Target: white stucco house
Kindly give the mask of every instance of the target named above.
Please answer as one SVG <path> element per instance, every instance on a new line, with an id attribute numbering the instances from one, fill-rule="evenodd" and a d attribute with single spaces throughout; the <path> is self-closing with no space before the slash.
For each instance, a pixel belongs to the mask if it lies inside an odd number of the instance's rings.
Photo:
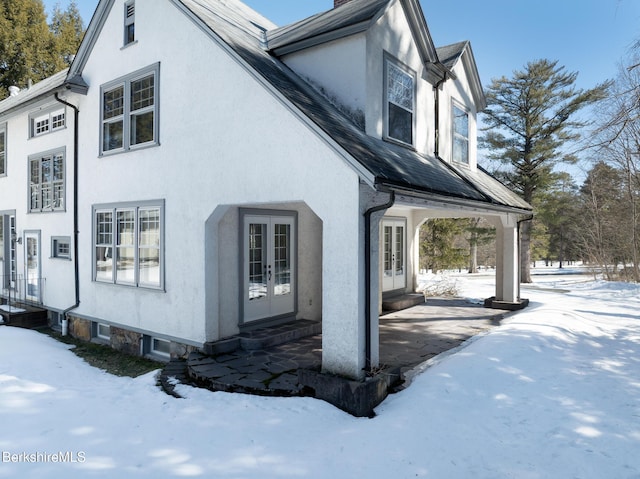
<path id="1" fill-rule="evenodd" d="M 416 291 L 419 227 L 430 217 L 485 217 L 498 228 L 495 302 L 518 305 L 518 222 L 531 215 L 531 207 L 477 166 L 476 117 L 486 104 L 469 42 L 435 48 L 418 0 L 354 0 L 281 29 L 237 0 L 100 0 L 81 46 L 69 69 L 0 103 L 0 213 L 4 228 L 2 272 L 33 270 L 25 242 L 38 238 L 38 272 L 47 284 L 37 302 L 59 316 L 67 316 L 72 334 L 110 342 L 115 347 L 142 354 L 181 355 L 252 328 L 303 319 L 321 321 L 323 371 L 358 379 L 379 361 L 378 318 L 382 297 Z M 34 168 L 51 156 L 59 166 L 62 154 L 63 190 L 47 177 L 33 183 Z M 66 125 L 35 138 L 28 134 L 43 114 L 54 125 L 62 110 Z M 66 200 L 33 200 L 33 189 L 47 182 Z M 57 262 L 54 243 L 64 244 L 67 257 Z M 21 247 L 7 239 L 13 232 L 24 240 Z"/>

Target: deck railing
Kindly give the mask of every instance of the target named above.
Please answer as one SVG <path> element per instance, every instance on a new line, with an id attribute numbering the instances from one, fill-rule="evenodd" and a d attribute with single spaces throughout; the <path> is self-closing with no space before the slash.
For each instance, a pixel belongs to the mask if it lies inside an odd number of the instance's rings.
<path id="1" fill-rule="evenodd" d="M 42 301 L 46 279 L 41 277 L 18 275 L 13 274 L 11 275 L 4 275 L 0 276 L 0 294 L 4 300 L 3 302 L 12 306 L 37 305 L 42 304 Z"/>

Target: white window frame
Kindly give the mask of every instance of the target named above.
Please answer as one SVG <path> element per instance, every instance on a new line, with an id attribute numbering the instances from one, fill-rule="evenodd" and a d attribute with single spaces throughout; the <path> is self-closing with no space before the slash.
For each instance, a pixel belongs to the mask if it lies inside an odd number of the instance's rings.
<path id="1" fill-rule="evenodd" d="M 29 137 L 32 138 L 40 136 L 66 128 L 66 108 L 63 106 L 56 106 L 58 105 L 35 112 L 29 113 Z"/>
<path id="2" fill-rule="evenodd" d="M 135 0 L 130 0 L 124 3 L 124 27 L 123 42 L 124 46 L 127 46 L 136 43 L 135 28 Z"/>
<path id="3" fill-rule="evenodd" d="M 100 323 L 98 322 L 93 324 L 95 324 L 95 333 L 94 337 L 98 338 L 103 340 L 110 341 L 110 325 L 104 323 Z M 105 335 L 105 331 L 106 329 L 106 333 Z"/>
<path id="4" fill-rule="evenodd" d="M 71 238 L 67 236 L 53 236 L 51 239 L 51 257 L 53 258 L 71 260 Z"/>
<path id="5" fill-rule="evenodd" d="M 164 290 L 164 200 L 157 200 L 134 203 L 117 203 L 93 206 L 92 216 L 93 222 L 93 281 L 101 283 L 108 283 L 126 286 L 160 290 Z M 141 221 L 145 221 L 144 214 L 155 209 L 158 213 L 158 233 L 157 244 L 147 244 L 144 233 L 141 229 Z M 141 264 L 145 258 L 143 253 L 151 250 L 157 250 L 158 263 L 158 281 L 146 281 L 141 272 Z M 132 272 L 119 274 L 118 265 L 116 259 L 123 248 L 133 250 L 133 263 Z M 133 231 L 122 231 L 118 235 L 118 227 L 132 222 L 124 222 L 128 219 L 132 219 Z M 98 215 L 109 218 L 98 225 Z M 100 268 L 105 268 L 106 274 L 99 274 Z M 99 267 L 99 261 L 104 264 Z"/>
<path id="6" fill-rule="evenodd" d="M 171 342 L 167 340 L 156 337 L 151 336 L 149 339 L 149 350 L 150 354 L 166 358 L 170 358 L 171 352 Z M 158 349 L 159 344 L 165 345 L 168 351 L 162 350 L 165 348 Z"/>
<path id="7" fill-rule="evenodd" d="M 415 142 L 416 104 L 417 85 L 416 73 L 412 70 L 394 58 L 387 54 L 384 55 L 384 83 L 383 87 L 384 91 L 384 135 L 385 139 L 407 146 L 414 146 Z M 411 90 L 411 106 L 401 104 L 390 97 L 390 72 L 394 69 L 411 81 L 410 92 Z M 411 129 L 409 141 L 405 138 L 398 138 L 394 136 L 390 130 L 390 115 L 391 105 L 411 115 Z"/>
<path id="8" fill-rule="evenodd" d="M 99 152 L 100 156 L 114 154 L 129 151 L 136 149 L 159 145 L 159 82 L 160 64 L 158 63 L 105 84 L 100 87 L 100 137 Z M 136 83 L 153 78 L 153 93 L 151 97 L 141 97 L 140 106 L 134 110 L 135 103 L 132 99 L 132 91 Z M 150 114 L 152 115 L 152 139 L 142 141 L 132 138 L 132 133 L 135 134 L 138 120 Z M 121 137 L 118 143 L 117 135 L 113 135 L 117 143 L 113 146 L 105 145 L 105 129 L 115 127 L 117 131 L 119 124 Z M 141 88 L 140 92 L 143 92 L 149 88 Z M 121 90 L 121 95 L 117 92 Z M 149 104 L 150 99 L 153 103 Z"/>
<path id="9" fill-rule="evenodd" d="M 7 126 L 5 122 L 4 124 L 0 124 L 0 135 L 2 138 L 2 142 L 0 142 L 1 147 L 0 150 L 0 177 L 3 177 L 7 175 Z"/>
<path id="10" fill-rule="evenodd" d="M 28 211 L 31 213 L 61 211 L 65 211 L 66 205 L 66 148 L 61 148 L 29 156 L 28 161 Z M 49 162 L 48 166 L 49 170 L 48 179 L 44 171 L 45 162 Z M 61 176 L 56 177 L 56 172 L 61 172 Z M 48 190 L 49 196 L 45 195 Z M 37 167 L 37 172 L 33 169 Z"/>
<path id="11" fill-rule="evenodd" d="M 470 145 L 469 136 L 470 128 L 469 115 L 469 111 L 461 105 L 454 101 L 452 103 L 451 114 L 452 128 L 451 126 L 452 136 L 452 144 L 451 157 L 453 162 L 463 165 L 470 165 L 470 153 L 469 149 Z M 466 118 L 466 135 L 462 132 L 458 131 L 456 119 L 460 115 L 464 115 Z M 466 147 L 466 156 L 463 151 L 458 155 L 459 148 L 457 146 L 458 142 L 462 142 Z"/>

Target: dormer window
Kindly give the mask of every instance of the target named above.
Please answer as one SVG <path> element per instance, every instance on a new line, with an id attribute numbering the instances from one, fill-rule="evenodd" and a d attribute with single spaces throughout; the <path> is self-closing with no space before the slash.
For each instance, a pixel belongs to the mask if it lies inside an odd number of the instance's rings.
<path id="1" fill-rule="evenodd" d="M 469 120 L 467 112 L 454 104 L 453 107 L 453 142 L 452 157 L 454 162 L 469 164 Z"/>
<path id="2" fill-rule="evenodd" d="M 124 20 L 124 45 L 126 46 L 130 44 L 135 42 L 135 1 L 131 0 L 125 3 Z"/>
<path id="3" fill-rule="evenodd" d="M 414 114 L 415 108 L 415 73 L 403 66 L 387 58 L 385 62 L 385 107 L 386 137 L 408 145 L 413 145 Z"/>

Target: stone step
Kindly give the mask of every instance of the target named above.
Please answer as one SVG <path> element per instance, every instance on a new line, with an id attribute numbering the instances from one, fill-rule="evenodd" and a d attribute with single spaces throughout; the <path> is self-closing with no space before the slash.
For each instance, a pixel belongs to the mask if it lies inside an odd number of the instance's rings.
<path id="1" fill-rule="evenodd" d="M 289 322 L 281 325 L 262 328 L 242 333 L 239 336 L 241 349 L 248 351 L 260 350 L 280 345 L 306 337 L 322 333 L 322 322 L 302 319 Z"/>
<path id="2" fill-rule="evenodd" d="M 212 356 L 227 354 L 239 349 L 250 351 L 260 350 L 276 346 L 321 333 L 322 326 L 320 321 L 305 320 L 303 319 L 288 322 L 280 325 L 261 328 L 243 332 L 236 336 L 218 341 L 206 343 L 203 348 L 203 353 Z"/>
<path id="3" fill-rule="evenodd" d="M 420 293 L 413 293 L 409 294 L 405 294 L 393 297 L 387 299 L 383 299 L 382 306 L 383 311 L 398 311 L 412 307 L 418 304 L 424 303 L 425 301 L 424 295 Z"/>

